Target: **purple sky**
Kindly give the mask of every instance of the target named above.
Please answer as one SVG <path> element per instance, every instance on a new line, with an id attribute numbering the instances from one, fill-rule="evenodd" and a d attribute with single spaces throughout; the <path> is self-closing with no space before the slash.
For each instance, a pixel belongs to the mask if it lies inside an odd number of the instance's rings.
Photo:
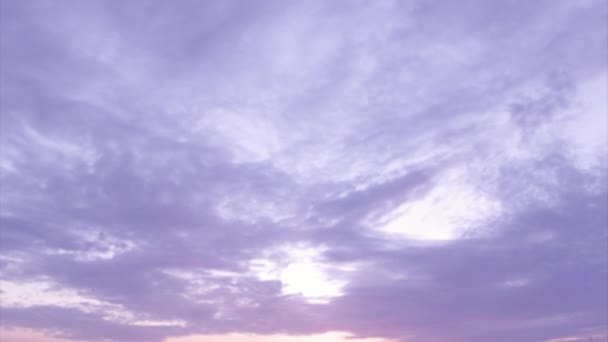
<path id="1" fill-rule="evenodd" d="M 608 2 L 604 0 L 464 0 L 369 0 L 196 0 L 154 1 L 0 0 L 0 242 L 0 341 L 5 342 L 343 342 L 539 342 L 608 341 Z"/>

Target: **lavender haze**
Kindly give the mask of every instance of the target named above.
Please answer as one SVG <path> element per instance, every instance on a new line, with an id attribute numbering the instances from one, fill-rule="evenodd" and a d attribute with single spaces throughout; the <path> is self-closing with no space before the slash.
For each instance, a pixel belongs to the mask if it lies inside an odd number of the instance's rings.
<path id="1" fill-rule="evenodd" d="M 608 341 L 608 0 L 372 0 L 175 0 L 0 0 L 0 341 L 5 342 L 346 342 L 514 342 Z"/>

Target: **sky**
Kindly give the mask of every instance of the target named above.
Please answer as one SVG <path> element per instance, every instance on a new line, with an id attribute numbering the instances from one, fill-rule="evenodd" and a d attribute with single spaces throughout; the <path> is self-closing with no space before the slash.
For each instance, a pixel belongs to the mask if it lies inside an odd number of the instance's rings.
<path id="1" fill-rule="evenodd" d="M 341 342 L 543 342 L 608 341 L 608 0 L 367 0 L 151 0 L 0 0 L 0 341 L 5 342 Z"/>

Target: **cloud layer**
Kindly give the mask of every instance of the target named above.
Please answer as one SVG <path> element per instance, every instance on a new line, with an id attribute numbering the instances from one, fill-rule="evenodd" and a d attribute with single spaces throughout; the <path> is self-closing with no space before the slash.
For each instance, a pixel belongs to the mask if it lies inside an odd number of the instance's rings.
<path id="1" fill-rule="evenodd" d="M 604 1 L 190 1 L 5 1 L 0 2 L 0 157 L 1 295 L 3 329 L 25 328 L 83 341 L 157 342 L 181 336 L 211 336 L 278 335 L 353 336 L 364 341 L 557 341 L 561 338 L 607 339 L 608 267 L 608 4 Z"/>

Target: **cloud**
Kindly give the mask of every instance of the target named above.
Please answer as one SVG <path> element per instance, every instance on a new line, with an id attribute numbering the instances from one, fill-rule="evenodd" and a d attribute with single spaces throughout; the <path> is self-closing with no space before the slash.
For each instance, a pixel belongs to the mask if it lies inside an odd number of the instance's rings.
<path id="1" fill-rule="evenodd" d="M 5 1 L 0 4 L 0 227 L 0 291 L 3 329 L 32 329 L 54 338 L 87 341 L 161 341 L 223 338 L 379 341 L 533 341 L 606 335 L 606 254 L 607 163 L 606 4 L 600 1 L 483 2 L 313 1 L 286 3 L 279 1 L 166 2 Z"/>

